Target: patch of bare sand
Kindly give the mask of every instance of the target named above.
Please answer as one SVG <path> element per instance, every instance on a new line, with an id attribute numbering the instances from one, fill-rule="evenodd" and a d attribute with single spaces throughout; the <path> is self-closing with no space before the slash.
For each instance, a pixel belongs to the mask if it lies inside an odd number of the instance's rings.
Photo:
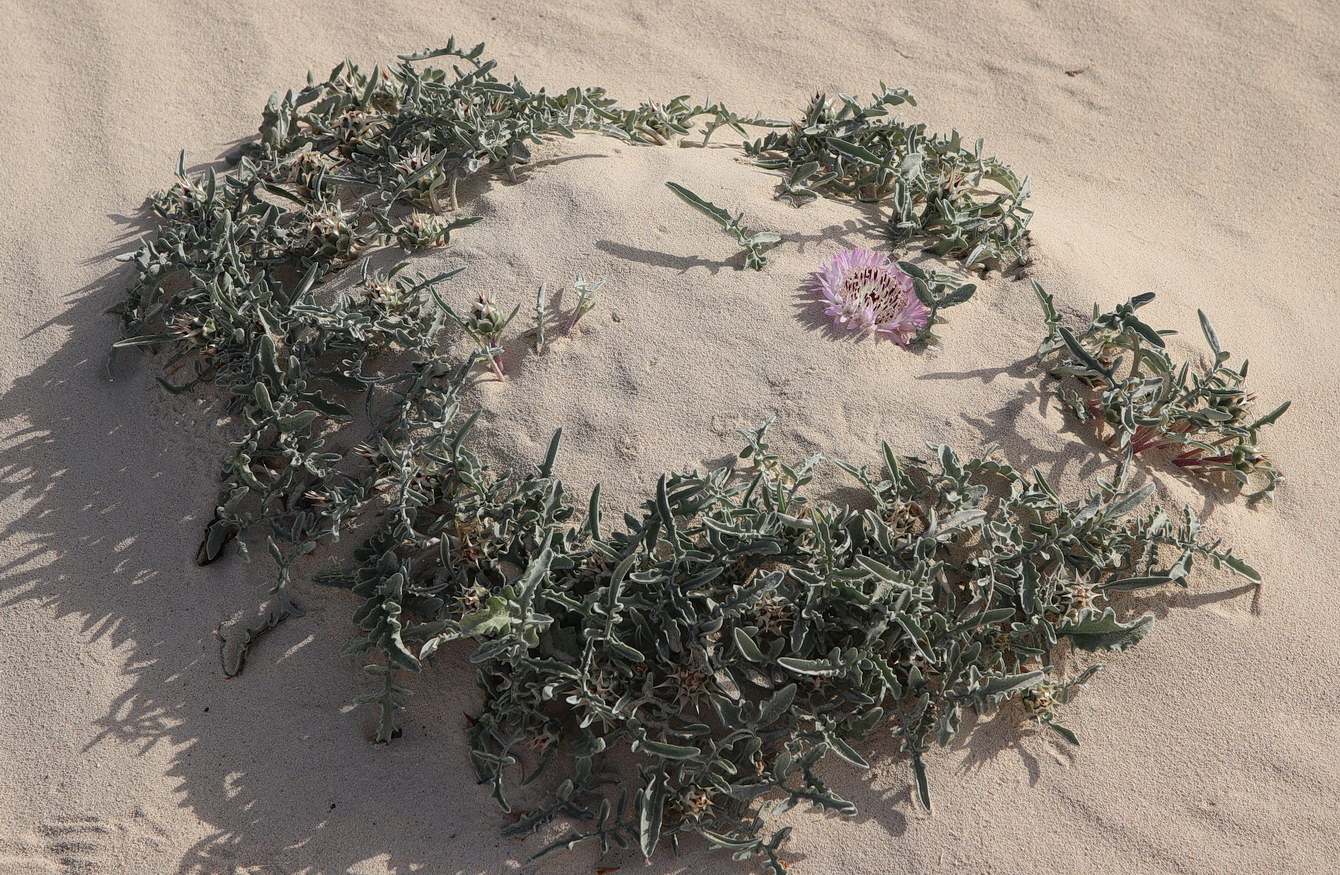
<path id="1" fill-rule="evenodd" d="M 863 811 L 852 823 L 797 813 L 793 849 L 800 872 L 1037 871 L 1327 871 L 1336 837 L 1337 615 L 1334 483 L 1324 464 L 1337 440 L 1333 326 L 1340 315 L 1330 261 L 1337 216 L 1337 24 L 1327 5 L 947 4 L 901 8 L 780 3 L 608 9 L 589 1 L 515 8 L 317 4 L 298 15 L 280 4 L 104 3 L 5 5 L 11 32 L 0 57 L 10 114 L 0 130 L 0 291 L 7 316 L 0 324 L 0 600 L 0 872 L 494 872 L 514 869 L 536 845 L 497 840 L 498 814 L 467 776 L 459 714 L 475 706 L 470 673 L 452 668 L 417 679 L 404 739 L 385 749 L 367 743 L 372 714 L 340 707 L 363 689 L 359 670 L 334 655 L 350 632 L 348 599 L 314 588 L 301 594 L 310 616 L 280 627 L 239 680 L 222 679 L 213 629 L 264 590 L 265 566 L 191 564 L 214 488 L 220 430 L 189 402 L 164 401 L 147 368 L 130 364 L 108 385 L 102 367 L 113 326 L 99 317 L 126 281 L 107 260 L 146 229 L 129 216 L 147 191 L 167 183 L 177 148 L 202 162 L 253 130 L 265 96 L 349 55 L 369 64 L 458 35 L 481 39 L 530 84 L 606 83 L 627 100 L 692 91 L 774 115 L 790 115 L 816 87 L 860 93 L 879 79 L 912 87 L 932 127 L 958 126 L 1036 180 L 1038 276 L 1071 309 L 1157 290 L 1151 317 L 1196 344 L 1195 308 L 1207 308 L 1228 348 L 1251 359 L 1255 391 L 1296 404 L 1267 442 L 1291 479 L 1275 504 L 1253 512 L 1160 474 L 1164 498 L 1195 503 L 1268 577 L 1259 599 L 1222 576 L 1203 575 L 1189 592 L 1149 598 L 1161 621 L 1141 648 L 1115 657 L 1066 714 L 1086 744 L 1076 752 L 987 723 L 929 761 L 938 811 L 926 816 L 907 801 L 905 764 L 882 762 L 869 776 L 833 775 Z M 442 257 L 472 263 L 457 291 L 490 286 L 503 301 L 528 302 L 537 283 L 567 284 L 579 269 L 611 281 L 578 337 L 518 362 L 515 382 L 480 387 L 492 410 L 489 451 L 509 460 L 534 459 L 555 426 L 566 428 L 563 473 L 577 483 L 603 482 L 609 504 L 630 502 L 662 467 L 698 466 L 735 449 L 734 430 L 776 413 L 779 446 L 869 462 L 880 437 L 907 452 L 932 439 L 969 449 L 998 441 L 1009 458 L 1075 483 L 1088 456 L 1019 364 L 1035 345 L 1035 305 L 1025 285 L 994 282 L 950 315 L 941 352 L 921 355 L 826 335 L 808 315 L 795 287 L 826 253 L 860 239 L 859 214 L 833 203 L 795 210 L 772 200 L 771 179 L 723 150 L 641 149 L 585 137 L 555 150 L 522 187 L 493 186 L 476 204 L 490 216 Z M 788 236 L 764 273 L 735 271 L 730 240 L 663 190 L 674 178 Z M 611 861 L 637 871 L 733 871 L 722 855 Z M 591 849 L 545 864 L 545 872 L 590 871 Z"/>

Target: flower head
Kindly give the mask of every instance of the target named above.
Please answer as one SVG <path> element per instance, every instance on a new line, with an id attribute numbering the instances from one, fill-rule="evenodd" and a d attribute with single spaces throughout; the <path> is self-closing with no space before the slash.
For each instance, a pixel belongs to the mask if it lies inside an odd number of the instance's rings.
<path id="1" fill-rule="evenodd" d="M 835 254 L 812 277 L 806 287 L 822 296 L 826 303 L 825 314 L 832 317 L 834 325 L 851 330 L 871 331 L 889 336 L 902 346 L 907 346 L 919 331 L 927 326 L 930 313 L 915 294 L 912 278 L 887 256 L 864 249 L 852 249 Z"/>
<path id="2" fill-rule="evenodd" d="M 486 292 L 479 292 L 472 303 L 470 317 L 467 323 L 469 327 L 483 337 L 491 340 L 495 340 L 500 337 L 507 323 L 506 319 L 490 294 Z"/>

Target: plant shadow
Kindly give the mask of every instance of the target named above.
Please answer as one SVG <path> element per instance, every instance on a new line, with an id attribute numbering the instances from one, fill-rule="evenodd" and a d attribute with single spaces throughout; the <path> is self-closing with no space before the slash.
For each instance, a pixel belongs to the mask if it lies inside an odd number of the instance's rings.
<path id="1" fill-rule="evenodd" d="M 0 400 L 0 502 L 23 509 L 0 532 L 9 548 L 0 569 L 0 608 L 42 608 L 52 616 L 77 620 L 84 639 L 125 653 L 122 686 L 85 750 L 89 756 L 114 745 L 143 754 L 167 750 L 174 795 L 208 830 L 170 870 L 197 875 L 243 871 L 352 871 L 372 860 L 390 871 L 529 872 L 525 859 L 564 827 L 556 823 L 542 835 L 514 842 L 498 837 L 506 821 L 469 771 L 464 715 L 479 710 L 472 669 L 460 662 L 442 664 L 408 683 L 417 692 L 401 739 L 385 747 L 370 743 L 375 713 L 345 706 L 369 688 L 357 665 L 336 655 L 352 632 L 353 599 L 341 592 L 303 583 L 310 575 L 297 573 L 293 594 L 307 615 L 284 623 L 261 642 L 241 677 L 224 677 L 216 629 L 260 602 L 271 579 L 264 560 L 248 566 L 232 558 L 201 569 L 194 564 L 195 550 L 215 499 L 217 465 L 231 431 L 208 421 L 209 401 L 167 396 L 153 384 L 153 364 L 130 352 L 117 357 L 109 383 L 106 351 L 115 337 L 114 321 L 102 313 L 122 296 L 132 272 L 123 265 L 69 296 L 65 311 L 33 331 L 59 330 L 66 339 L 39 367 L 16 379 Z M 1043 412 L 1049 398 L 1028 375 L 1023 362 L 1000 369 L 925 375 L 924 379 L 1010 379 L 1022 384 L 1012 400 L 992 412 L 963 418 L 989 441 L 1020 434 L 1017 420 L 1027 411 Z M 1011 440 L 1012 462 L 1047 470 L 1051 477 L 1090 476 L 1099 465 L 1093 437 L 1065 450 Z M 894 837 L 906 832 L 911 799 L 905 784 L 881 791 L 872 785 L 855 793 L 863 811 Z M 736 872 L 727 857 L 692 848 L 684 859 L 662 853 L 650 865 L 624 853 L 603 862 L 650 872 Z M 1013 727 L 994 721 L 962 733 L 966 766 L 974 768 L 1017 747 Z M 145 220 L 116 215 L 102 260 L 150 229 Z M 544 873 L 591 872 L 596 849 L 588 846 L 542 863 Z M 665 264 L 667 256 L 603 241 L 611 253 L 679 269 L 723 267 L 703 259 Z M 906 768 L 905 760 L 886 749 L 892 767 Z M 1037 761 L 1024 763 L 1036 781 Z"/>
<path id="2" fill-rule="evenodd" d="M 1047 377 L 1039 372 L 1035 360 L 1030 357 L 1002 367 L 983 368 L 970 371 L 928 373 L 918 379 L 927 381 L 946 380 L 958 381 L 976 379 L 988 385 L 1002 379 L 1010 383 L 1014 391 L 1001 393 L 1009 399 L 998 407 L 976 414 L 962 412 L 959 417 L 980 435 L 983 443 L 1008 445 L 1009 464 L 1022 471 L 1037 469 L 1054 484 L 1071 479 L 1081 482 L 1110 467 L 1110 450 L 1088 428 L 1080 427 L 1067 418 L 1059 429 L 1062 440 L 1047 442 L 1029 439 L 1027 435 L 1034 431 L 1026 420 L 1046 420 L 1054 402 L 1050 391 L 1040 384 Z"/>
<path id="3" fill-rule="evenodd" d="M 240 677 L 224 677 L 218 628 L 259 606 L 272 579 L 267 560 L 243 563 L 235 557 L 198 568 L 194 554 L 216 498 L 218 465 L 232 431 L 208 399 L 171 396 L 154 384 L 155 364 L 134 351 L 119 353 L 109 370 L 107 351 L 116 336 L 115 320 L 103 311 L 120 300 L 133 275 L 127 265 L 115 265 L 99 280 L 66 296 L 61 314 L 37 329 L 63 338 L 40 366 L 18 377 L 0 399 L 0 502 L 13 509 L 0 532 L 8 549 L 0 565 L 0 608 L 78 625 L 80 646 L 94 656 L 87 683 L 122 689 L 93 727 L 79 727 L 82 755 L 112 762 L 140 762 L 134 774 L 168 765 L 146 777 L 143 807 L 180 823 L 200 822 L 197 841 L 177 858 L 155 858 L 146 871 L 211 875 L 244 871 L 363 871 L 370 866 L 395 871 L 493 873 L 504 871 L 591 872 L 598 849 L 586 846 L 531 867 L 524 861 L 562 829 L 558 823 L 522 841 L 499 837 L 507 821 L 473 777 L 467 755 L 465 714 L 479 711 L 473 671 L 462 658 L 407 680 L 417 694 L 400 739 L 386 747 L 373 744 L 374 710 L 350 704 L 370 687 L 358 664 L 337 654 L 356 629 L 349 621 L 356 604 L 347 593 L 309 583 L 311 567 L 296 575 L 294 597 L 306 615 L 286 621 L 260 642 Z M 647 872 L 736 871 L 724 854 L 697 854 L 681 860 L 667 853 L 645 868 Z M 122 216 L 109 225 L 106 250 L 119 252 L 151 227 L 145 220 Z M 96 654 L 115 651 L 119 669 L 98 661 Z M 110 861 L 89 860 L 88 871 L 106 871 Z M 57 793 L 62 775 L 52 774 L 50 792 Z"/>
<path id="4" fill-rule="evenodd" d="M 596 241 L 596 248 L 614 257 L 658 268 L 668 268 L 682 274 L 696 268 L 703 268 L 714 276 L 724 269 L 746 270 L 744 249 L 739 249 L 726 259 L 715 259 L 694 255 L 677 255 L 657 250 L 647 249 L 607 239 Z M 874 217 L 866 216 L 862 219 L 850 219 L 838 224 L 829 225 L 810 233 L 792 232 L 783 233 L 781 242 L 764 253 L 771 252 L 783 247 L 793 247 L 801 253 L 818 244 L 850 248 L 856 244 L 871 245 L 871 235 L 878 233 Z"/>
<path id="5" fill-rule="evenodd" d="M 695 256 L 679 256 L 655 250 L 646 249 L 606 239 L 595 242 L 596 248 L 614 257 L 659 268 L 668 268 L 682 274 L 694 268 L 702 268 L 715 275 L 725 268 L 744 269 L 744 254 L 742 250 L 724 261 Z"/>

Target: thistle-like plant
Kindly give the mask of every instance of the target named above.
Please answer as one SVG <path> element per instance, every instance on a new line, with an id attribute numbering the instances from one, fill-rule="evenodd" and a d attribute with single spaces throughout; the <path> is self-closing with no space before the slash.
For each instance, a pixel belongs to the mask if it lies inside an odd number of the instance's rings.
<path id="1" fill-rule="evenodd" d="M 665 183 L 680 199 L 699 212 L 716 222 L 724 231 L 733 236 L 745 252 L 744 267 L 761 270 L 767 261 L 764 251 L 781 242 L 781 236 L 774 232 L 768 231 L 754 232 L 743 224 L 743 213 L 733 215 L 727 210 L 703 198 L 680 184 L 673 182 Z"/>
<path id="2" fill-rule="evenodd" d="M 707 130 L 774 124 L 682 98 L 624 109 L 598 88 L 540 92 L 494 77 L 495 62 L 452 43 L 369 73 L 347 63 L 266 105 L 259 135 L 232 171 L 189 177 L 179 162 L 177 184 L 150 200 L 158 231 L 129 256 L 137 277 L 119 308 L 125 345 L 159 351 L 169 377 L 190 365 L 192 378 L 162 384 L 176 393 L 207 383 L 222 389 L 239 432 L 224 463 L 214 517 L 198 550 L 203 564 L 262 540 L 278 568 L 271 609 L 261 623 L 238 634 L 224 670 L 233 675 L 256 638 L 295 612 L 289 570 L 356 520 L 365 536 L 351 558 L 317 575 L 354 595 L 357 636 L 344 652 L 365 658 L 382 742 L 396 737 L 408 677 L 447 657 L 449 640 L 471 639 L 485 703 L 469 730 L 475 772 L 506 808 L 509 769 L 564 772 L 548 798 L 508 829 L 523 834 L 562 813 L 578 824 L 555 848 L 590 839 L 655 849 L 691 835 L 780 872 L 786 829 L 771 830 L 767 819 L 800 802 L 851 815 L 817 770 L 830 753 L 862 769 L 865 738 L 887 732 L 909 756 L 919 799 L 930 804 L 923 757 L 958 731 L 964 714 L 1019 700 L 1028 719 L 1073 743 L 1058 710 L 1096 666 L 1071 675 L 1055 666 L 1057 648 L 1125 649 L 1150 631 L 1151 617 L 1125 618 L 1107 594 L 1186 581 L 1195 561 L 1222 565 L 1256 582 L 1257 573 L 1201 530 L 1194 513 L 1139 512 L 1153 487 L 1133 487 L 1129 465 L 1069 497 L 1036 473 L 1019 473 L 990 453 L 967 459 L 935 446 L 932 461 L 898 458 L 885 446 L 883 472 L 844 465 L 867 495 L 855 509 L 806 496 L 817 457 L 789 465 L 769 450 L 765 428 L 750 434 L 737 461 L 709 472 L 666 475 L 638 513 L 606 526 L 597 487 L 581 513 L 554 472 L 560 434 L 531 470 L 495 471 L 469 448 L 481 416 L 460 400 L 479 360 L 499 367 L 497 342 L 511 318 L 485 298 L 462 316 L 447 301 L 449 274 L 373 273 L 365 259 L 379 248 L 441 246 L 474 218 L 446 218 L 460 203 L 459 181 L 480 173 L 520 174 L 535 142 L 584 130 L 646 142 L 668 142 L 705 116 Z M 803 178 L 818 192 L 910 200 L 929 206 L 931 179 L 1010 176 L 987 158 L 880 117 L 904 93 L 888 90 L 873 108 L 813 106 L 805 124 L 752 150 L 819 164 L 832 179 Z M 901 264 L 930 315 L 972 293 L 958 279 Z M 441 354 L 441 340 L 455 324 L 478 348 L 458 360 Z M 928 238 L 956 242 L 965 224 L 937 220 L 917 217 Z M 982 238 L 1002 254 L 1022 239 L 1009 221 Z M 334 273 L 360 263 L 361 281 L 340 292 L 321 288 Z M 581 279 L 575 318 L 587 311 L 597 285 Z M 359 428 L 361 441 L 346 454 L 330 436 Z M 1222 373 L 1197 391 L 1214 398 L 1232 382 Z M 605 776 L 627 763 L 623 791 L 612 792 Z M 960 190 L 948 198 L 956 217 L 973 211 Z M 1079 334 L 1072 344 L 1113 373 Z M 543 346 L 546 289 L 535 306 Z M 451 69 L 417 65 L 445 57 Z"/>
<path id="3" fill-rule="evenodd" d="M 1072 377 L 1079 388 L 1063 382 L 1058 389 L 1060 399 L 1080 422 L 1091 422 L 1106 432 L 1107 442 L 1130 458 L 1155 450 L 1170 454 L 1172 464 L 1183 470 L 1222 478 L 1247 494 L 1250 502 L 1271 495 L 1284 478 L 1259 446 L 1259 430 L 1276 422 L 1290 407 L 1288 400 L 1262 416 L 1253 413 L 1255 395 L 1246 389 L 1247 361 L 1235 369 L 1225 365 L 1229 358 L 1204 311 L 1198 311 L 1201 328 L 1214 360 L 1202 371 L 1194 370 L 1190 362 L 1174 363 L 1163 338 L 1176 332 L 1151 328 L 1136 315 L 1137 310 L 1154 300 L 1154 293 L 1141 294 L 1103 314 L 1095 303 L 1089 324 L 1078 333 L 1063 325 L 1052 296 L 1033 280 L 1048 332 L 1037 353 L 1052 374 Z"/>
<path id="4" fill-rule="evenodd" d="M 486 293 L 478 293 L 472 303 L 468 315 L 460 316 L 434 289 L 432 293 L 438 304 L 451 320 L 457 324 L 476 344 L 480 353 L 487 358 L 499 380 L 505 380 L 507 375 L 501 356 L 503 351 L 500 345 L 501 338 L 519 310 L 519 304 L 505 318 L 491 296 Z"/>
<path id="5" fill-rule="evenodd" d="M 1224 566 L 1254 582 L 1259 575 L 1218 543 L 1201 540 L 1199 522 L 1188 508 L 1177 523 L 1158 509 L 1140 514 L 1154 487 L 1098 480 L 1087 494 L 1068 500 L 1036 471 L 1026 475 L 989 456 L 964 460 L 946 447 L 933 447 L 934 462 L 897 457 L 885 446 L 883 472 L 843 465 L 868 495 L 869 510 L 809 500 L 804 493 L 818 457 L 790 466 L 769 451 L 765 427 L 752 434 L 736 462 L 706 473 L 664 476 L 641 513 L 605 535 L 596 492 L 585 519 L 536 533 L 518 575 L 498 580 L 482 606 L 463 614 L 447 610 L 421 618 L 437 640 L 473 637 L 487 700 L 470 731 L 476 772 L 508 810 L 505 774 L 514 765 L 533 779 L 556 767 L 564 771 L 549 802 L 525 814 L 507 833 L 523 835 L 559 814 L 593 819 L 539 854 L 591 840 L 638 844 L 649 857 L 661 840 L 694 833 L 742 858 L 757 856 L 781 873 L 778 850 L 787 830 L 769 831 L 769 819 L 801 802 L 848 817 L 857 810 L 819 778 L 818 765 L 831 754 L 863 770 L 862 743 L 874 734 L 891 733 L 911 759 L 918 798 L 931 804 L 923 758 L 932 747 L 949 743 L 967 711 L 993 712 L 1007 701 L 1019 700 L 1028 719 L 1073 744 L 1079 739 L 1058 720 L 1060 708 L 1099 665 L 1066 676 L 1052 661 L 1061 642 L 1085 651 L 1126 649 L 1150 632 L 1152 615 L 1122 620 L 1108 594 L 1172 583 L 1183 585 L 1197 558 Z M 407 582 L 478 581 L 465 566 L 427 551 Z M 550 474 L 550 457 L 525 481 L 541 506 L 562 490 Z M 611 796 L 601 776 L 630 754 L 636 769 Z M 427 535 L 459 524 L 432 511 L 413 526 Z"/>
<path id="6" fill-rule="evenodd" d="M 851 331 L 869 332 L 890 337 L 904 347 L 929 325 L 930 313 L 914 291 L 912 276 L 886 256 L 864 249 L 853 249 L 835 253 L 811 279 L 807 287 L 825 302 L 825 314 L 832 318 L 834 326 Z"/>
<path id="7" fill-rule="evenodd" d="M 1004 269 L 1027 260 L 1027 225 L 1033 211 L 1023 206 L 1032 186 L 1000 161 L 984 154 L 982 139 L 969 148 L 956 130 L 948 136 L 927 133 L 925 125 L 908 123 L 889 112 L 893 107 L 916 104 L 908 90 L 881 85 L 881 90 L 865 105 L 851 96 L 816 94 L 800 119 L 783 132 L 771 132 L 744 147 L 760 166 L 782 171 L 781 195 L 799 206 L 822 196 L 838 196 L 890 207 L 885 230 L 896 246 L 920 240 L 928 252 L 958 260 L 966 267 Z"/>

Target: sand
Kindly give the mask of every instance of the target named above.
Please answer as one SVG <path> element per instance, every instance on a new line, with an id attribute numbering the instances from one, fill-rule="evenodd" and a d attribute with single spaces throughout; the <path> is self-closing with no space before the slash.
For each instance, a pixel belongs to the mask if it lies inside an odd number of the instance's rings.
<path id="1" fill-rule="evenodd" d="M 169 179 L 177 149 L 202 166 L 254 131 L 265 97 L 349 56 L 367 65 L 457 36 L 488 47 L 530 85 L 607 84 L 626 101 L 691 92 L 785 117 L 817 89 L 863 94 L 882 79 L 914 90 L 917 118 L 973 136 L 1035 181 L 1036 276 L 1072 311 L 1153 289 L 1152 321 L 1182 330 L 1178 351 L 1200 355 L 1195 308 L 1206 308 L 1229 349 L 1252 360 L 1252 384 L 1265 404 L 1292 397 L 1295 406 L 1266 442 L 1290 480 L 1274 503 L 1255 510 L 1167 475 L 1156 475 L 1162 500 L 1191 503 L 1268 578 L 1260 591 L 1210 572 L 1186 591 L 1144 598 L 1157 629 L 1138 649 L 1116 655 L 1065 715 L 1085 743 L 1076 750 L 990 722 L 928 760 L 938 808 L 927 815 L 908 801 L 906 764 L 886 756 L 866 775 L 834 769 L 833 783 L 863 809 L 851 822 L 796 813 L 792 869 L 804 872 L 1314 872 L 1337 871 L 1340 706 L 1335 482 L 1325 467 L 1340 442 L 1333 363 L 1340 306 L 1331 262 L 1339 211 L 1338 22 L 1326 4 L 908 4 L 660 4 L 610 10 L 588 2 L 511 6 L 105 2 L 26 4 L 4 0 L 0 79 L 8 108 L 0 132 L 0 605 L 0 873 L 508 872 L 541 844 L 499 840 L 500 816 L 465 771 L 461 713 L 476 706 L 470 672 L 448 668 L 417 678 L 403 738 L 387 748 L 368 743 L 374 713 L 350 704 L 366 687 L 356 665 L 336 655 L 351 631 L 349 598 L 308 586 L 296 593 L 309 614 L 276 630 L 238 679 L 223 678 L 215 629 L 254 605 L 269 579 L 265 563 L 193 565 L 227 431 L 204 404 L 164 396 L 148 363 L 123 355 L 109 383 L 104 361 L 116 327 L 101 311 L 116 301 L 128 277 L 112 260 L 146 230 L 136 207 Z M 567 285 L 578 270 L 609 279 L 599 307 L 543 358 L 517 357 L 515 380 L 478 389 L 491 413 L 483 450 L 503 460 L 532 460 L 557 426 L 568 435 L 560 469 L 579 489 L 601 480 L 611 507 L 633 501 L 661 469 L 702 466 L 737 447 L 734 431 L 776 414 L 778 447 L 872 463 L 879 438 L 908 453 L 942 440 L 969 451 L 998 442 L 1007 458 L 1071 484 L 1092 473 L 1091 451 L 1046 401 L 1026 360 L 1037 342 L 1035 302 L 1026 284 L 994 280 L 949 317 L 940 351 L 914 354 L 825 332 L 796 285 L 827 253 L 868 240 L 860 212 L 828 202 L 796 210 L 772 199 L 774 180 L 728 149 L 640 148 L 584 137 L 549 148 L 522 186 L 491 185 L 470 208 L 488 217 L 423 265 L 468 263 L 452 294 L 487 288 L 509 303 L 527 301 L 538 282 Z M 788 238 L 764 273 L 737 271 L 731 243 L 663 189 L 669 178 L 737 207 Z M 729 859 L 690 848 L 682 858 L 620 854 L 603 862 L 630 872 L 735 872 Z M 543 864 L 544 873 L 590 872 L 598 857 L 588 848 Z"/>

